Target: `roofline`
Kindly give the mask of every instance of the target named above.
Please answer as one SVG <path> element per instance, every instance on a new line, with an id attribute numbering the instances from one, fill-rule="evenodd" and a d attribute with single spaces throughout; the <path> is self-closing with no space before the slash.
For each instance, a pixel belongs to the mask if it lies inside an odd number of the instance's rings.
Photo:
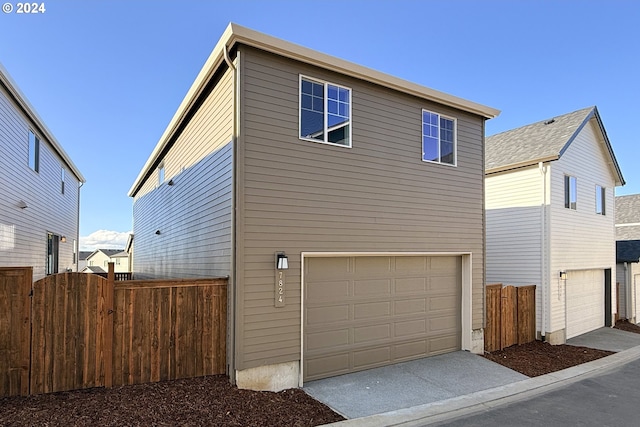
<path id="1" fill-rule="evenodd" d="M 133 197 L 138 192 L 146 176 L 159 159 L 160 155 L 166 147 L 171 137 L 182 122 L 214 73 L 224 61 L 224 54 L 225 46 L 229 51 L 237 44 L 243 44 L 285 57 L 337 72 L 345 75 L 370 82 L 402 92 L 475 114 L 488 119 L 495 118 L 500 114 L 500 110 L 480 104 L 423 86 L 347 61 L 232 23 L 230 23 L 210 55 L 157 144 L 129 191 L 128 196 Z"/>
<path id="2" fill-rule="evenodd" d="M 512 164 L 497 167 L 490 169 L 485 170 L 485 175 L 508 171 L 510 170 L 517 169 L 538 165 L 541 162 L 546 163 L 560 159 L 558 155 L 553 155 L 551 156 L 543 157 Z"/>
<path id="3" fill-rule="evenodd" d="M 49 129 L 25 96 L 21 91 L 4 66 L 0 62 L 0 85 L 5 88 L 14 101 L 33 124 L 37 131 L 42 135 L 53 148 L 56 153 L 60 156 L 67 166 L 74 174 L 80 182 L 85 183 L 86 181 L 84 177 Z"/>

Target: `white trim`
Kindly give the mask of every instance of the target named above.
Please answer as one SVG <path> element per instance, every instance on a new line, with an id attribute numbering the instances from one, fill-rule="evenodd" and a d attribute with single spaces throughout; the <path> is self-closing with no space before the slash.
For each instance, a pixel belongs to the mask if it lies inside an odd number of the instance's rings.
<path id="1" fill-rule="evenodd" d="M 452 167 L 457 167 L 457 118 L 445 115 L 429 110 L 422 108 L 421 113 L 421 152 L 422 150 L 421 160 L 426 163 L 437 164 Z M 424 112 L 438 116 L 438 147 L 439 157 L 441 160 L 441 142 L 440 135 L 441 129 L 440 122 L 440 118 L 444 118 L 453 122 L 453 151 L 454 159 L 453 163 L 448 163 L 440 161 L 425 160 L 424 143 Z"/>
<path id="2" fill-rule="evenodd" d="M 304 361 L 304 327 L 305 277 L 305 257 L 311 258 L 328 257 L 393 256 L 459 256 L 462 258 L 461 275 L 462 288 L 461 303 L 461 349 L 469 351 L 472 349 L 472 317 L 473 271 L 472 252 L 467 252 L 301 252 L 300 280 L 301 286 L 300 315 L 300 354 L 299 387 L 303 387 Z"/>
<path id="3" fill-rule="evenodd" d="M 299 74 L 298 99 L 298 137 L 300 140 L 307 141 L 329 145 L 345 148 L 352 148 L 353 144 L 352 137 L 353 120 L 352 119 L 352 89 L 346 86 L 301 74 Z M 323 128 L 324 140 L 308 138 L 301 136 L 302 118 L 302 83 L 303 79 L 323 85 Z M 327 140 L 329 131 L 331 129 L 328 125 L 328 84 L 339 88 L 348 90 L 349 94 L 349 118 L 348 125 L 349 135 L 348 137 L 349 141 L 348 145 L 334 143 Z"/>

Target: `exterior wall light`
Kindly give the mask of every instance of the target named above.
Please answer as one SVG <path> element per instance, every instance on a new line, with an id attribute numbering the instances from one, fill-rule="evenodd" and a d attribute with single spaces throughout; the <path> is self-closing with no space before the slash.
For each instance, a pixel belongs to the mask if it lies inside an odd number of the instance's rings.
<path id="1" fill-rule="evenodd" d="M 567 275 L 566 271 L 560 271 L 559 275 L 561 280 L 565 280 L 567 279 Z"/>
<path id="2" fill-rule="evenodd" d="M 66 236 L 61 236 L 60 241 L 62 243 L 66 243 L 67 239 Z"/>
<path id="3" fill-rule="evenodd" d="M 160 235 L 161 233 L 161 232 L 159 229 L 155 231 L 156 236 L 157 235 Z"/>
<path id="4" fill-rule="evenodd" d="M 276 253 L 276 269 L 279 270 L 286 270 L 289 268 L 288 263 L 288 258 L 283 251 L 278 253 Z"/>

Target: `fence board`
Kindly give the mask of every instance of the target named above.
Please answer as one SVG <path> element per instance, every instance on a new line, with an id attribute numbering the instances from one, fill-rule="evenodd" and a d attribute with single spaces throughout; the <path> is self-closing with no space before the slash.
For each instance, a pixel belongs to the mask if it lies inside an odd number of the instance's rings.
<path id="1" fill-rule="evenodd" d="M 30 296 L 32 280 L 32 267 L 6 267 L 0 269 L 0 396 L 29 395 L 30 335 L 30 324 L 31 320 L 30 307 Z"/>
<path id="2" fill-rule="evenodd" d="M 535 285 L 517 287 L 518 322 L 518 344 L 523 344 L 534 341 L 536 339 L 535 308 Z"/>
<path id="3" fill-rule="evenodd" d="M 518 343 L 517 336 L 518 308 L 517 303 L 517 296 L 515 287 L 511 286 L 502 287 L 501 294 L 501 348 L 509 347 Z"/>
<path id="4" fill-rule="evenodd" d="M 486 285 L 486 312 L 485 345 L 485 350 L 490 352 L 501 349 L 501 324 L 500 320 L 501 308 L 501 294 L 502 284 Z"/>
<path id="5" fill-rule="evenodd" d="M 518 287 L 510 286 L 503 287 L 502 284 L 486 285 L 486 315 L 485 340 L 485 351 L 489 352 L 503 349 L 516 344 L 522 344 L 533 341 L 536 337 L 535 316 L 535 285 Z"/>

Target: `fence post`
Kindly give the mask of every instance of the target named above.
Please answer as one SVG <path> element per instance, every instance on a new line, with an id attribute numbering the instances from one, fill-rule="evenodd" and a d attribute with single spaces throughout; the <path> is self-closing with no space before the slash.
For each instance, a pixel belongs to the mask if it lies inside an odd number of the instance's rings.
<path id="1" fill-rule="evenodd" d="M 113 339 L 114 317 L 114 288 L 115 280 L 114 263 L 109 261 L 108 266 L 108 271 L 107 282 L 104 288 L 105 313 L 104 313 L 102 321 L 104 341 L 103 355 L 104 371 L 104 386 L 107 388 L 111 388 L 113 384 L 113 372 L 112 368 L 113 362 Z"/>

